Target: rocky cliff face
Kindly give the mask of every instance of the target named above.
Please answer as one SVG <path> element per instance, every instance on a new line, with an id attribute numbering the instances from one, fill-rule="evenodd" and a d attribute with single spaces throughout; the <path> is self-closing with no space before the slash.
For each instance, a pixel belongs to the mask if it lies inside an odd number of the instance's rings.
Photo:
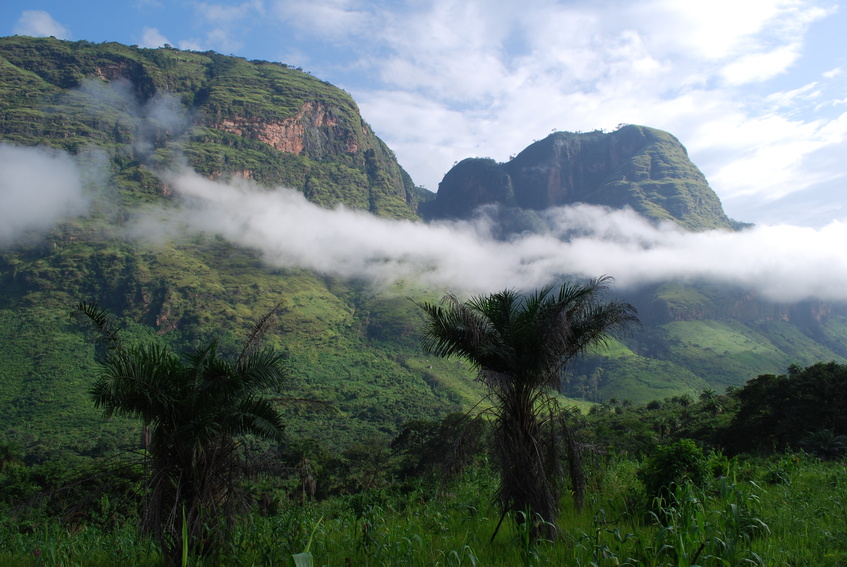
<path id="1" fill-rule="evenodd" d="M 296 115 L 290 118 L 278 121 L 266 122 L 256 118 L 247 118 L 242 115 L 224 119 L 214 126 L 221 131 L 260 141 L 278 151 L 302 155 L 324 155 L 324 144 L 320 143 L 320 137 L 311 135 L 316 131 L 329 133 L 321 137 L 330 139 L 334 138 L 340 141 L 346 153 L 355 154 L 360 149 L 356 133 L 346 131 L 339 127 L 338 117 L 325 105 L 311 101 L 304 104 Z"/>
<path id="2" fill-rule="evenodd" d="M 611 133 L 596 132 L 578 133 L 559 132 L 529 146 L 508 163 L 499 164 L 489 159 L 468 159 L 458 164 L 444 177 L 435 200 L 427 212 L 431 218 L 468 217 L 479 205 L 496 203 L 509 207 L 534 210 L 577 203 L 586 203 L 621 208 L 628 206 L 650 219 L 673 221 L 691 230 L 731 228 L 733 223 L 725 214 L 719 200 L 698 168 L 689 160 L 687 152 L 677 139 L 668 133 L 646 127 L 630 125 Z"/>
<path id="3" fill-rule="evenodd" d="M 97 44 L 15 36 L 0 39 L 0 139 L 30 146 L 46 141 L 75 153 L 93 145 L 108 151 L 121 180 L 150 176 L 149 172 L 185 160 L 196 170 L 211 177 L 234 176 L 252 179 L 266 185 L 282 185 L 298 189 L 317 204 L 328 206 L 343 205 L 388 217 L 415 218 L 418 197 L 414 185 L 393 154 L 363 120 L 353 99 L 340 89 L 286 65 L 225 56 L 212 52 L 201 53 L 171 49 L 142 49 L 116 44 Z M 168 193 L 160 187 L 159 196 Z"/>

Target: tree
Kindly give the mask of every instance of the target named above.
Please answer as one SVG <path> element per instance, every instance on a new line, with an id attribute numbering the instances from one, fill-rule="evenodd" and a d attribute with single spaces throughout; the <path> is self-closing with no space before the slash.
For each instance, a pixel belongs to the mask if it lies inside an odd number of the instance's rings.
<path id="1" fill-rule="evenodd" d="M 142 529 L 158 539 L 164 555 L 170 562 L 177 562 L 182 551 L 183 521 L 188 532 L 191 552 L 207 556 L 217 551 L 225 536 L 224 524 L 233 521 L 239 503 L 237 482 L 241 461 L 237 436 L 247 434 L 275 440 L 282 440 L 284 424 L 272 401 L 261 394 L 267 391 L 278 390 L 287 378 L 281 355 L 269 349 L 259 349 L 258 344 L 271 312 L 256 324 L 239 356 L 233 360 L 220 356 L 216 340 L 182 356 L 154 342 L 136 345 L 125 345 L 112 318 L 95 304 L 81 303 L 76 310 L 94 324 L 105 350 L 99 357 L 101 372 L 90 392 L 96 407 L 103 409 L 105 417 L 116 415 L 141 418 L 144 432 L 142 436 L 151 461 L 146 484 L 147 500 L 142 519 Z"/>
<path id="2" fill-rule="evenodd" d="M 428 317 L 423 340 L 424 348 L 442 357 L 456 355 L 466 359 L 476 368 L 480 380 L 486 385 L 494 418 L 495 453 L 501 470 L 497 497 L 503 516 L 509 512 L 528 514 L 533 520 L 533 537 L 556 538 L 560 488 L 565 476 L 561 465 L 566 452 L 576 504 L 581 507 L 584 485 L 584 478 L 575 441 L 552 393 L 559 387 L 564 369 L 568 362 L 591 347 L 604 343 L 612 333 L 629 327 L 637 322 L 634 307 L 626 303 L 605 300 L 612 278 L 603 277 L 582 285 L 565 283 L 555 293 L 550 286 L 525 296 L 511 289 L 461 302 L 455 295 L 447 295 L 440 305 L 421 303 Z"/>

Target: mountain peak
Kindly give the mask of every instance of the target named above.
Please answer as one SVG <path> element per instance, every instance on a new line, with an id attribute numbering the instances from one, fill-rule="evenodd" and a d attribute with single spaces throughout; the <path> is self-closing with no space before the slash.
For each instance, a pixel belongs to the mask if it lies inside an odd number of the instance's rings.
<path id="1" fill-rule="evenodd" d="M 718 197 L 709 186 L 704 175 L 690 160 L 686 149 L 672 134 L 644 126 L 628 125 L 608 133 L 597 131 L 584 133 L 556 132 L 529 146 L 508 162 L 498 163 L 490 159 L 473 158 L 464 160 L 451 169 L 440 184 L 436 198 L 424 213 L 430 218 L 465 218 L 481 205 L 496 204 L 517 209 L 542 210 L 551 207 L 580 203 L 608 206 L 617 209 L 629 207 L 650 220 L 674 222 L 689 230 L 732 229 L 734 222 L 725 215 Z"/>

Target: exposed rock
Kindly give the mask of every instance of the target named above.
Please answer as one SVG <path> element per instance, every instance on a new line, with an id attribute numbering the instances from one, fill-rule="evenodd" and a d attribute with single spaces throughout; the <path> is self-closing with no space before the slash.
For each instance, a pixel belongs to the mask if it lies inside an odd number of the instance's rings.
<path id="1" fill-rule="evenodd" d="M 497 163 L 489 159 L 468 159 L 459 163 L 443 178 L 435 200 L 426 212 L 430 218 L 466 218 L 480 205 L 496 203 L 509 207 L 536 210 L 577 203 L 586 203 L 621 208 L 630 207 L 651 220 L 675 222 L 691 230 L 733 228 L 733 222 L 725 215 L 719 199 L 709 186 L 703 174 L 689 159 L 686 150 L 676 138 L 665 132 L 646 127 L 630 125 L 610 133 L 597 132 L 583 133 L 557 132 L 529 146 L 508 163 Z"/>
<path id="2" fill-rule="evenodd" d="M 357 153 L 360 145 L 353 134 L 338 128 L 339 121 L 325 104 L 310 102 L 305 103 L 295 116 L 285 120 L 269 122 L 261 118 L 236 116 L 223 119 L 215 127 L 223 131 L 263 142 L 278 151 L 302 155 L 307 153 L 307 145 L 309 140 L 307 133 L 316 128 L 336 128 L 335 134 L 340 134 L 343 141 L 344 148 L 347 153 Z"/>

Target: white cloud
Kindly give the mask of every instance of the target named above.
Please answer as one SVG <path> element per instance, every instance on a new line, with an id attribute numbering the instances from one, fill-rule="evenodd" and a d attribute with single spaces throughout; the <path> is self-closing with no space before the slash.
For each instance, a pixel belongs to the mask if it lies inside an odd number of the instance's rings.
<path id="1" fill-rule="evenodd" d="M 156 48 L 164 46 L 166 44 L 170 44 L 169 40 L 155 28 L 146 27 L 143 29 L 141 42 L 139 45 L 146 48 Z"/>
<path id="2" fill-rule="evenodd" d="M 292 25 L 303 34 L 320 36 L 326 42 L 342 42 L 351 36 L 363 33 L 368 34 L 376 30 L 372 26 L 372 22 L 378 19 L 375 15 L 375 6 L 355 0 L 272 0 L 270 11 L 278 18 Z M 390 15 L 386 10 L 384 16 Z"/>
<path id="3" fill-rule="evenodd" d="M 344 84 L 354 95 L 366 119 L 394 150 L 415 181 L 433 190 L 453 163 L 469 156 L 488 156 L 502 161 L 553 129 L 576 131 L 612 127 L 621 122 L 644 124 L 669 131 L 682 140 L 723 199 L 755 194 L 771 200 L 805 189 L 815 180 L 832 178 L 840 173 L 810 171 L 810 159 L 838 137 L 826 137 L 838 119 L 824 90 L 802 90 L 809 80 L 786 88 L 767 88 L 774 78 L 785 79 L 803 56 L 810 25 L 835 11 L 812 0 L 768 0 L 700 2 L 662 0 L 634 3 L 620 0 L 604 3 L 532 0 L 516 3 L 440 0 L 374 6 L 352 0 L 319 0 L 315 2 L 277 2 L 270 13 L 323 41 L 343 42 L 352 85 Z"/>
<path id="4" fill-rule="evenodd" d="M 795 301 L 807 298 L 847 300 L 847 258 L 843 253 L 843 242 L 847 241 L 847 223 L 833 223 L 819 230 L 786 226 L 765 226 L 737 233 L 722 231 L 689 234 L 672 225 L 654 226 L 630 210 L 616 211 L 585 205 L 548 210 L 547 217 L 553 229 L 552 234 L 527 236 L 507 243 L 491 239 L 486 221 L 431 224 L 383 219 L 364 212 L 344 209 L 326 210 L 306 201 L 300 193 L 288 189 L 264 190 L 248 182 L 224 184 L 185 172 L 170 179 L 171 186 L 185 199 L 182 210 L 171 209 L 140 220 L 136 232 L 167 233 L 177 227 L 222 236 L 240 245 L 260 250 L 268 264 L 286 267 L 296 266 L 339 276 L 365 278 L 383 285 L 400 279 L 417 281 L 431 289 L 473 293 L 495 291 L 509 287 L 531 289 L 553 282 L 556 278 L 613 275 L 621 288 L 671 279 L 720 281 L 755 290 L 772 300 Z M 171 214 L 167 231 L 160 223 Z M 579 234 L 564 242 L 558 236 Z"/>
<path id="5" fill-rule="evenodd" d="M 88 208 L 88 199 L 84 196 L 80 172 L 75 162 L 68 154 L 45 148 L 22 147 L 0 142 L 0 246 L 9 244 L 32 231 L 40 232 L 49 229 L 58 221 L 85 213 Z"/>
<path id="6" fill-rule="evenodd" d="M 759 53 L 754 53 L 742 56 L 736 59 L 721 70 L 721 75 L 730 85 L 742 85 L 746 83 L 764 81 L 785 72 L 799 57 L 799 45 L 788 45 L 775 50 Z"/>
<path id="7" fill-rule="evenodd" d="M 48 12 L 41 10 L 28 10 L 23 12 L 13 28 L 15 34 L 25 35 L 37 37 L 46 37 L 53 36 L 59 39 L 69 39 L 69 32 L 65 27 L 52 18 Z"/>

